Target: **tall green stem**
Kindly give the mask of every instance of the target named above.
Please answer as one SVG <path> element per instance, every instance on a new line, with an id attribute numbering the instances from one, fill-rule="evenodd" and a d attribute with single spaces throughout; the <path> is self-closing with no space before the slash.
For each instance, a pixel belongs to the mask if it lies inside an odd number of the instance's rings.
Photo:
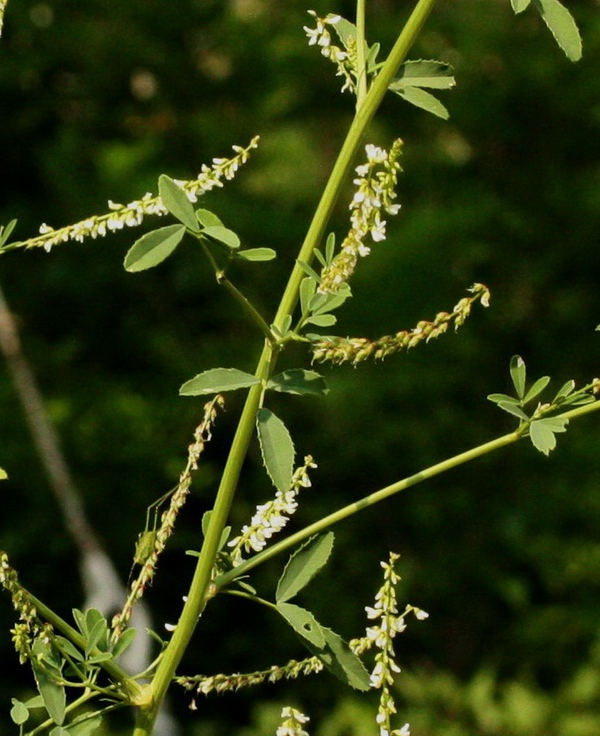
<path id="1" fill-rule="evenodd" d="M 206 603 L 213 565 L 218 549 L 222 530 L 226 523 L 237 485 L 241 469 L 254 429 L 255 419 L 263 389 L 260 383 L 250 389 L 229 454 L 218 491 L 213 511 L 184 608 L 171 640 L 166 648 L 151 685 L 152 701 L 148 708 L 138 708 L 134 736 L 150 736 L 157 713 Z M 359 106 L 316 210 L 298 257 L 299 261 L 310 262 L 315 248 L 323 236 L 341 188 L 346 179 L 364 135 L 393 78 L 415 40 L 436 0 L 419 0 L 375 81 Z M 298 299 L 299 287 L 305 273 L 297 263 L 291 273 L 274 320 L 275 327 L 281 327 L 285 317 L 293 312 Z M 255 374 L 264 383 L 272 373 L 277 355 L 273 346 L 266 340 Z"/>

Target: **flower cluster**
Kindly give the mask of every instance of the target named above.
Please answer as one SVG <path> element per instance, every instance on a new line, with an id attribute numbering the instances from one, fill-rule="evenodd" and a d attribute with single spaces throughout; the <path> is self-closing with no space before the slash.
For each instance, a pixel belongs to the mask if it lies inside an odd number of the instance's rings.
<path id="1" fill-rule="evenodd" d="M 304 730 L 303 726 L 310 720 L 308 716 L 306 716 L 296 709 L 289 707 L 284 707 L 280 716 L 284 719 L 282 723 L 277 729 L 276 736 L 308 736 L 308 732 Z"/>
<path id="2" fill-rule="evenodd" d="M 356 57 L 356 39 L 350 37 L 345 43 L 346 49 L 344 50 L 332 43 L 329 27 L 334 27 L 342 18 L 338 15 L 329 14 L 326 18 L 319 18 L 315 11 L 309 10 L 308 13 L 315 18 L 316 28 L 303 27 L 309 40 L 309 45 L 317 45 L 321 50 L 321 54 L 335 63 L 337 67 L 336 76 L 344 77 L 344 83 L 342 87 L 342 92 L 348 90 L 355 91 L 356 87 L 357 68 Z"/>
<path id="3" fill-rule="evenodd" d="M 141 199 L 125 205 L 115 203 L 109 200 L 108 205 L 109 212 L 103 215 L 93 216 L 72 225 L 58 229 L 54 229 L 44 223 L 39 228 L 40 235 L 17 245 L 28 248 L 43 247 L 48 253 L 54 245 L 70 241 L 82 242 L 87 237 L 94 239 L 127 227 L 134 227 L 140 225 L 146 216 L 154 215 L 161 216 L 167 214 L 167 210 L 159 197 L 147 192 Z M 255 137 L 246 148 L 233 146 L 236 155 L 230 159 L 222 158 L 214 158 L 211 166 L 203 165 L 196 179 L 188 181 L 175 180 L 185 193 L 191 202 L 195 203 L 201 195 L 217 187 L 222 187 L 224 179 L 229 180 L 234 177 L 239 167 L 247 161 L 251 150 L 257 147 L 259 138 Z"/>
<path id="4" fill-rule="evenodd" d="M 386 221 L 381 218 L 382 210 L 391 216 L 398 213 L 400 205 L 394 203 L 398 173 L 401 169 L 398 159 L 402 148 L 402 141 L 398 138 L 393 144 L 389 153 L 384 149 L 370 144 L 366 146 L 367 162 L 354 169 L 359 176 L 353 182 L 357 188 L 349 207 L 351 211 L 351 228 L 335 258 L 322 270 L 319 291 L 323 293 L 336 293 L 342 284 L 347 282 L 354 271 L 359 257 L 364 257 L 370 253 L 370 247 L 364 242 L 368 235 L 373 242 L 382 242 L 386 236 Z"/>
<path id="5" fill-rule="evenodd" d="M 0 585 L 11 595 L 13 606 L 19 615 L 19 621 L 11 631 L 13 643 L 18 654 L 20 663 L 24 663 L 29 658 L 33 642 L 41 634 L 46 631 L 46 627 L 39 620 L 35 606 L 29 593 L 20 585 L 16 571 L 12 568 L 4 551 L 0 551 Z"/>
<path id="6" fill-rule="evenodd" d="M 178 484 L 172 494 L 169 505 L 162 515 L 160 525 L 156 532 L 151 533 L 152 544 L 145 560 L 141 561 L 142 567 L 138 576 L 131 586 L 131 591 L 121 612 L 115 615 L 112 621 L 113 639 L 118 639 L 123 632 L 131 616 L 135 602 L 141 598 L 146 588 L 154 576 L 158 558 L 164 549 L 167 541 L 173 532 L 177 515 L 184 504 L 188 495 L 192 480 L 192 471 L 198 470 L 198 462 L 206 444 L 212 437 L 211 430 L 217 415 L 217 408 L 222 408 L 224 401 L 222 395 L 217 395 L 204 406 L 204 419 L 194 432 L 194 441 L 188 448 L 188 458 L 186 466 L 180 476 Z"/>
<path id="7" fill-rule="evenodd" d="M 403 349 L 410 349 L 422 342 L 427 342 L 445 333 L 453 323 L 456 330 L 463 324 L 470 313 L 474 302 L 479 300 L 484 307 L 489 306 L 490 292 L 484 284 L 476 283 L 469 290 L 473 296 L 463 298 L 456 304 L 451 313 L 440 311 L 432 321 L 420 320 L 412 330 L 402 330 L 392 335 L 383 336 L 375 340 L 364 338 L 346 338 L 330 336 L 320 338 L 312 343 L 313 360 L 337 363 L 350 362 L 356 364 L 370 357 L 382 359 Z"/>
<path id="8" fill-rule="evenodd" d="M 198 695 L 206 695 L 213 691 L 220 693 L 228 691 L 236 691 L 243 688 L 261 684 L 265 682 L 274 683 L 284 679 L 295 679 L 300 676 L 321 672 L 324 666 L 322 660 L 315 655 L 300 661 L 291 660 L 284 666 L 274 665 L 267 669 L 248 673 L 218 674 L 210 676 L 199 675 L 193 677 L 179 676 L 175 681 L 187 690 L 195 690 Z"/>
<path id="9" fill-rule="evenodd" d="M 285 527 L 289 518 L 296 510 L 298 505 L 296 498 L 301 488 L 306 488 L 312 486 L 307 470 L 317 467 L 311 456 L 305 456 L 303 465 L 296 469 L 293 475 L 290 489 L 285 492 L 277 491 L 274 499 L 267 504 L 258 505 L 249 525 L 244 525 L 239 536 L 228 542 L 228 546 L 233 548 L 230 554 L 231 564 L 236 567 L 243 562 L 242 552 L 259 551 L 264 548 L 271 537 Z"/>
<path id="10" fill-rule="evenodd" d="M 428 617 L 428 613 L 408 605 L 399 617 L 397 607 L 395 587 L 400 579 L 394 568 L 399 555 L 390 552 L 389 561 L 381 563 L 384 573 L 384 582 L 376 597 L 374 607 L 366 607 L 367 617 L 373 621 L 378 620 L 377 624 L 367 629 L 367 636 L 379 651 L 375 658 L 375 666 L 371 674 L 371 687 L 381 690 L 380 703 L 376 719 L 380 732 L 380 736 L 410 736 L 409 725 L 405 724 L 401 729 L 391 729 L 390 720 L 396 710 L 390 688 L 393 683 L 393 674 L 401 671 L 395 660 L 393 640 L 397 633 L 404 631 L 406 627 L 405 616 L 412 612 L 418 620 L 423 620 Z"/>

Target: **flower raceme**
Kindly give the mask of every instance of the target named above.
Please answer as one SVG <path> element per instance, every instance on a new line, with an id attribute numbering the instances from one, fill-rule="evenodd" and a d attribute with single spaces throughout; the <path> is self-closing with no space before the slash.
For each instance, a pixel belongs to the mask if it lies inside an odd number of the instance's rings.
<path id="1" fill-rule="evenodd" d="M 94 239 L 105 236 L 109 232 L 115 232 L 126 227 L 135 227 L 141 224 L 146 216 L 154 215 L 162 216 L 168 213 L 159 196 L 154 196 L 147 192 L 141 199 L 125 205 L 114 203 L 110 199 L 108 203 L 109 213 L 93 216 L 72 225 L 57 229 L 51 227 L 44 223 L 39 228 L 40 235 L 18 244 L 27 248 L 42 247 L 49 253 L 54 245 L 70 241 L 82 242 L 87 237 Z M 185 181 L 175 180 L 185 193 L 191 203 L 195 203 L 201 195 L 223 185 L 223 179 L 232 180 L 240 166 L 248 160 L 251 150 L 258 146 L 259 136 L 252 139 L 247 147 L 232 146 L 236 155 L 230 158 L 213 158 L 211 166 L 204 164 L 196 179 Z"/>

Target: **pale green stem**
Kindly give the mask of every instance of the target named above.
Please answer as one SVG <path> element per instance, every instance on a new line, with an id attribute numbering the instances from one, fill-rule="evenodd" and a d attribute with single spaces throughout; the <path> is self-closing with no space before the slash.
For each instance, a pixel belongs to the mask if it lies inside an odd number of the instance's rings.
<path id="1" fill-rule="evenodd" d="M 205 607 L 215 558 L 237 485 L 241 469 L 254 430 L 255 418 L 264 388 L 260 383 L 250 389 L 227 460 L 194 575 L 181 616 L 171 639 L 164 652 L 151 685 L 152 701 L 149 706 L 137 709 L 134 736 L 150 736 L 159 709 L 172 679 L 194 631 L 199 616 Z M 300 261 L 310 262 L 315 248 L 321 240 L 341 188 L 350 170 L 362 138 L 399 66 L 404 60 L 436 0 L 419 0 L 384 65 L 356 114 L 329 179 L 326 185 L 298 257 Z M 291 273 L 274 320 L 275 327 L 281 328 L 285 317 L 293 312 L 298 299 L 299 286 L 304 276 L 303 270 L 296 264 Z M 266 340 L 255 374 L 264 383 L 270 377 L 278 352 Z"/>
<path id="2" fill-rule="evenodd" d="M 357 41 L 357 79 L 356 98 L 357 96 L 356 108 L 358 109 L 366 95 L 368 86 L 366 59 L 365 49 L 366 43 L 365 20 L 365 4 L 366 0 L 357 0 L 356 22 L 357 34 L 356 43 Z"/>
<path id="3" fill-rule="evenodd" d="M 415 474 L 383 488 L 326 516 L 251 558 L 230 571 L 223 574 L 215 580 L 215 585 L 219 588 L 225 587 L 235 579 L 245 574 L 262 563 L 312 536 L 353 515 L 408 488 L 428 479 L 523 439 L 526 435 L 520 429 L 503 436 L 436 464 Z M 600 401 L 573 409 L 560 415 L 570 420 L 600 409 Z"/>

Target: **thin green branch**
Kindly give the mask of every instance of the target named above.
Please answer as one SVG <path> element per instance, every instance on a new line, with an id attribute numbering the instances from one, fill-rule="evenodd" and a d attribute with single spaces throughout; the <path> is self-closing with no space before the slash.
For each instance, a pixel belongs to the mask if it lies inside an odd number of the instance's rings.
<path id="1" fill-rule="evenodd" d="M 356 24 L 357 34 L 356 41 L 357 45 L 356 52 L 357 71 L 356 104 L 356 108 L 359 108 L 367 93 L 368 87 L 367 69 L 365 48 L 366 44 L 365 17 L 365 6 L 366 0 L 357 0 Z"/>

